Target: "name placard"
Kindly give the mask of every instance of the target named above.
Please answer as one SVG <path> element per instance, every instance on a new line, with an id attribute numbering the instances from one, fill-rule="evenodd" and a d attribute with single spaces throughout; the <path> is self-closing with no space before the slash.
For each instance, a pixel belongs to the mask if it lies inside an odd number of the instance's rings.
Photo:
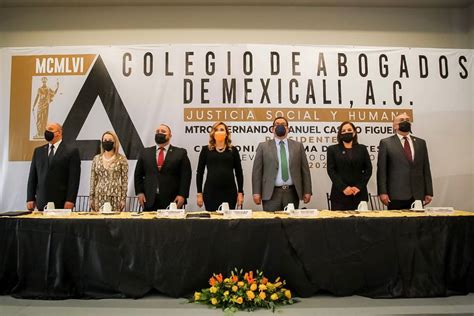
<path id="1" fill-rule="evenodd" d="M 241 209 L 236 209 L 234 210 L 229 210 L 223 211 L 224 218 L 228 219 L 239 218 L 252 218 L 252 210 L 248 209 L 239 210 Z"/>
<path id="2" fill-rule="evenodd" d="M 309 217 L 316 217 L 319 215 L 319 211 L 316 209 L 298 209 L 294 210 L 291 210 L 289 216 L 292 217 L 302 218 Z"/>
<path id="3" fill-rule="evenodd" d="M 425 213 L 429 215 L 440 215 L 453 214 L 454 212 L 454 208 L 452 207 L 426 207 L 425 209 Z"/>
<path id="4" fill-rule="evenodd" d="M 44 210 L 43 215 L 46 216 L 67 216 L 71 215 L 72 211 L 71 209 L 47 209 L 49 210 Z"/>
<path id="5" fill-rule="evenodd" d="M 186 214 L 184 209 L 165 209 L 163 210 L 157 210 L 157 217 L 178 218 L 185 218 Z"/>

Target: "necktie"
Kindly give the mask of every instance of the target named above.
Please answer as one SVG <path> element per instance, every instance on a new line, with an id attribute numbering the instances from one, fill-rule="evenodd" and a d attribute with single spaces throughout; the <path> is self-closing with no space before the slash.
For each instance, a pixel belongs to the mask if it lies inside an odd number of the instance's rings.
<path id="1" fill-rule="evenodd" d="M 404 142 L 404 151 L 405 155 L 408 160 L 408 161 L 412 162 L 412 154 L 408 138 L 405 136 L 404 138 L 403 136 Z"/>
<path id="2" fill-rule="evenodd" d="M 280 154 L 281 166 L 282 180 L 286 182 L 289 178 L 288 167 L 288 163 L 286 153 L 286 149 L 284 141 L 280 141 Z"/>
<path id="3" fill-rule="evenodd" d="M 165 148 L 161 147 L 159 148 L 159 152 L 157 160 L 157 165 L 159 170 L 161 170 L 162 167 L 164 162 L 164 149 Z"/>
<path id="4" fill-rule="evenodd" d="M 48 162 L 50 166 L 52 163 L 52 162 L 54 155 L 54 145 L 51 145 L 50 150 L 48 157 Z"/>

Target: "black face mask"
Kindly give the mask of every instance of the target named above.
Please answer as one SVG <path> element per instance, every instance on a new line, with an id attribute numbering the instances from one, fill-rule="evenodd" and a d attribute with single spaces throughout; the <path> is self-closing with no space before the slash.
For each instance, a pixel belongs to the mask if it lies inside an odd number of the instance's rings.
<path id="1" fill-rule="evenodd" d="M 49 142 L 53 140 L 54 138 L 54 132 L 52 132 L 47 130 L 44 132 L 44 136 L 45 140 Z"/>
<path id="2" fill-rule="evenodd" d="M 281 125 L 277 125 L 275 128 L 275 133 L 278 137 L 282 137 L 286 135 L 286 130 L 285 126 Z"/>
<path id="3" fill-rule="evenodd" d="M 104 141 L 102 142 L 102 146 L 104 150 L 105 151 L 109 151 L 113 150 L 114 146 L 114 142 L 112 141 Z"/>
<path id="4" fill-rule="evenodd" d="M 408 121 L 403 121 L 399 123 L 399 131 L 404 132 L 411 132 L 411 123 Z"/>
<path id="5" fill-rule="evenodd" d="M 163 144 L 167 142 L 167 136 L 165 134 L 161 133 L 157 133 L 156 135 L 155 133 L 155 142 L 158 144 Z"/>
<path id="6" fill-rule="evenodd" d="M 353 141 L 354 137 L 353 133 L 343 133 L 345 134 L 341 134 L 340 137 L 341 140 L 346 143 L 351 143 L 349 142 Z"/>

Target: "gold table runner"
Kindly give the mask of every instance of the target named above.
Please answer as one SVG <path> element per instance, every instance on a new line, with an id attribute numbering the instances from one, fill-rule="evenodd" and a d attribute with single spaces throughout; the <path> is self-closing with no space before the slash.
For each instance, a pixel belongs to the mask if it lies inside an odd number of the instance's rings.
<path id="1" fill-rule="evenodd" d="M 452 213 L 437 213 L 437 214 L 421 212 L 401 211 L 390 211 L 386 210 L 380 211 L 366 211 L 362 212 L 356 211 L 338 211 L 320 210 L 318 216 L 312 217 L 297 217 L 300 219 L 320 219 L 335 218 L 358 217 L 378 218 L 383 217 L 388 218 L 392 217 L 396 218 L 401 217 L 421 217 L 444 216 L 474 216 L 474 212 L 456 210 Z M 47 219 L 145 219 L 168 218 L 170 217 L 157 216 L 156 212 L 145 212 L 137 216 L 130 212 L 125 212 L 114 214 L 106 214 L 83 212 L 73 212 L 68 216 L 46 216 L 39 212 L 15 217 L 20 218 Z M 272 219 L 279 218 L 283 219 L 292 218 L 296 218 L 282 212 L 271 212 L 255 211 L 252 215 L 252 219 Z M 210 212 L 211 217 L 209 219 L 221 219 L 225 220 L 222 215 Z M 192 213 L 207 213 L 205 212 L 189 212 Z M 184 220 L 181 218 L 176 218 L 176 220 Z M 205 220 L 209 218 L 197 218 Z"/>

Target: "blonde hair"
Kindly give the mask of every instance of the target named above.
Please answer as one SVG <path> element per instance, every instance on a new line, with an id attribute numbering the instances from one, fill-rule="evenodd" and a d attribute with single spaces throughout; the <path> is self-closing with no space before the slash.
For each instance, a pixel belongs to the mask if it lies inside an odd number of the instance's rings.
<path id="1" fill-rule="evenodd" d="M 220 121 L 215 123 L 212 127 L 212 129 L 209 136 L 209 140 L 208 147 L 210 151 L 215 150 L 216 141 L 215 140 L 214 135 L 218 126 L 221 125 L 225 126 L 226 136 L 225 141 L 226 149 L 230 150 L 232 147 L 231 143 L 232 143 L 231 139 L 231 135 L 227 125 L 224 122 Z"/>
<path id="2" fill-rule="evenodd" d="M 117 154 L 119 150 L 120 146 L 120 142 L 117 135 L 113 132 L 111 131 L 108 131 L 104 132 L 101 138 L 101 142 L 102 142 L 105 135 L 111 135 L 114 141 L 114 145 L 113 150 L 114 154 Z M 105 153 L 104 152 L 104 150 L 102 146 L 101 147 L 101 154 Z"/>

